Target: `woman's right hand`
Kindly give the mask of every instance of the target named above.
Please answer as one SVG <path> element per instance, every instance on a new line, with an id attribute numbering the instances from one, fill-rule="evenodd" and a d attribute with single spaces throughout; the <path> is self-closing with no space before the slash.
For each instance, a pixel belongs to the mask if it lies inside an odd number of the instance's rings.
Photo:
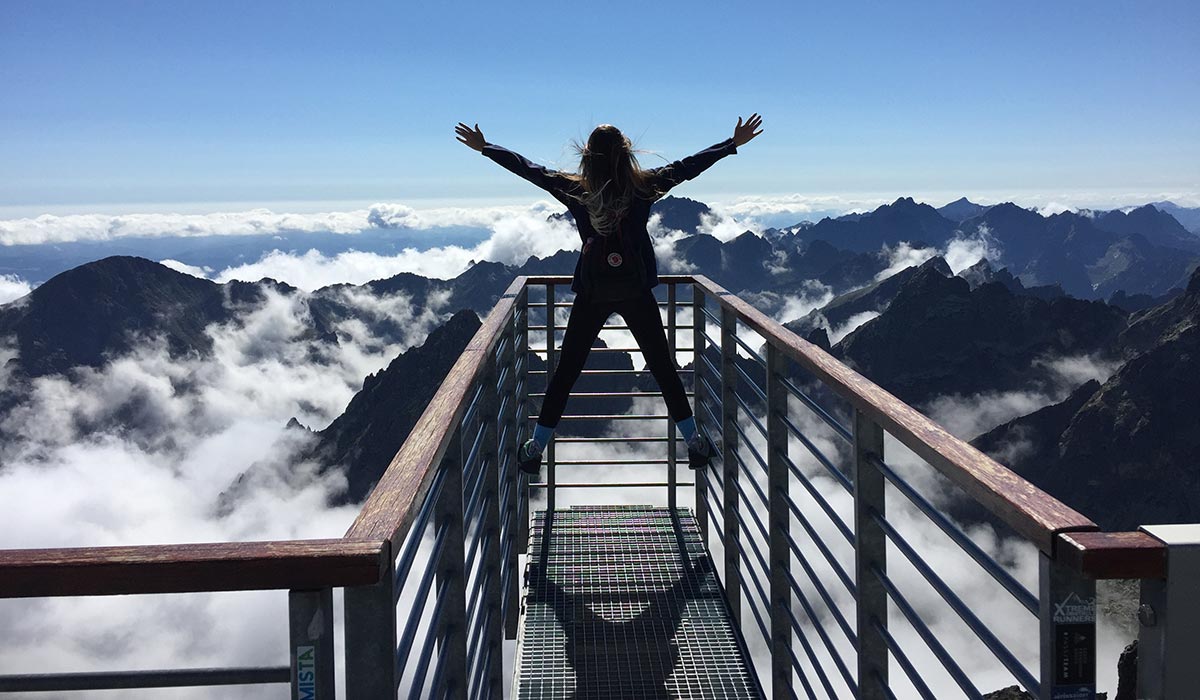
<path id="1" fill-rule="evenodd" d="M 457 135 L 456 139 L 476 151 L 480 151 L 487 143 L 477 123 L 475 124 L 474 129 L 461 122 L 456 127 L 456 131 Z"/>
<path id="2" fill-rule="evenodd" d="M 740 116 L 734 131 L 733 138 L 735 147 L 740 147 L 758 135 L 762 133 L 762 130 L 754 131 L 763 124 L 761 118 L 756 112 L 748 118 L 744 125 Z"/>

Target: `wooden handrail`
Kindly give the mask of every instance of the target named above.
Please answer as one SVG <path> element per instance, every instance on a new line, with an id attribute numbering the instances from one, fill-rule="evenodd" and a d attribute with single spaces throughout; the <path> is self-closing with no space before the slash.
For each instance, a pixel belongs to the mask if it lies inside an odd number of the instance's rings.
<path id="1" fill-rule="evenodd" d="M 312 589 L 372 584 L 378 581 L 389 560 L 386 542 L 336 539 L 41 549 L 0 550 L 0 598 L 136 594 L 285 589 Z"/>
<path id="2" fill-rule="evenodd" d="M 1047 554 L 1053 554 L 1057 533 L 1097 530 L 1096 524 L 973 447 L 819 348 L 801 338 L 746 302 L 704 276 L 696 275 L 693 281 L 721 305 L 736 312 L 743 322 L 835 392 L 947 477 L 990 511 Z"/>
<path id="3" fill-rule="evenodd" d="M 505 322 L 511 319 L 517 296 L 526 285 L 528 278 L 519 276 L 512 283 L 486 318 L 452 368 L 369 496 L 358 516 L 347 532 L 346 537 L 357 539 L 381 539 L 390 541 L 397 552 L 403 542 L 424 500 L 440 462 L 449 446 L 449 441 L 466 409 L 470 391 L 498 342 Z"/>
<path id="4" fill-rule="evenodd" d="M 1058 560 L 1094 579 L 1164 579 L 1167 575 L 1167 545 L 1145 532 L 1133 531 L 1129 532 L 1089 532 L 1067 533 L 1058 536 L 1062 543 L 1058 548 Z"/>

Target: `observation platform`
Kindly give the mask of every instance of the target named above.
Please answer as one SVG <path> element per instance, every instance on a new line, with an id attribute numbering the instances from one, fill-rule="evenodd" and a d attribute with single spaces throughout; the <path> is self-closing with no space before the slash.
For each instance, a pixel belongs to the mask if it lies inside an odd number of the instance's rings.
<path id="1" fill-rule="evenodd" d="M 513 696 L 519 700 L 629 698 L 759 698 L 763 696 L 691 510 L 643 506 L 581 506 L 534 513 Z"/>

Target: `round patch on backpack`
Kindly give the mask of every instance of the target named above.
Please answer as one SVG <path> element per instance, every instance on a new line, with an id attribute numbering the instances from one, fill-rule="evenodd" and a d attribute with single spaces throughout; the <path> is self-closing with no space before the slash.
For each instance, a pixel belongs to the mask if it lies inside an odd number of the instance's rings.
<path id="1" fill-rule="evenodd" d="M 614 267 L 620 267 L 623 262 L 623 258 L 619 253 L 613 252 L 608 255 L 606 259 L 609 266 Z"/>

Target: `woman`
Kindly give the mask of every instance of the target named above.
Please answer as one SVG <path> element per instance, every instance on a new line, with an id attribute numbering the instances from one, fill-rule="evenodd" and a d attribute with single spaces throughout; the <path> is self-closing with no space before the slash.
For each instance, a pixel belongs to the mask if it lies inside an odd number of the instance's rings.
<path id="1" fill-rule="evenodd" d="M 582 369 L 594 341 L 608 317 L 617 312 L 627 324 L 663 394 L 669 412 L 688 447 L 690 469 L 706 466 L 714 449 L 710 440 L 699 432 L 671 354 L 652 288 L 658 284 L 657 265 L 647 227 L 651 204 L 677 184 L 693 178 L 761 133 L 761 118 L 756 113 L 744 122 L 739 117 L 733 136 L 694 155 L 658 168 L 642 170 L 633 154 L 630 141 L 615 126 L 603 124 L 595 128 L 581 152 L 579 173 L 552 171 L 502 147 L 487 142 L 477 124 L 472 128 L 461 122 L 456 126 L 457 140 L 550 193 L 571 211 L 583 244 L 570 287 L 575 293 L 556 369 L 551 378 L 532 437 L 519 448 L 518 459 L 522 472 L 538 474 L 542 456 L 564 411 L 567 397 Z"/>

